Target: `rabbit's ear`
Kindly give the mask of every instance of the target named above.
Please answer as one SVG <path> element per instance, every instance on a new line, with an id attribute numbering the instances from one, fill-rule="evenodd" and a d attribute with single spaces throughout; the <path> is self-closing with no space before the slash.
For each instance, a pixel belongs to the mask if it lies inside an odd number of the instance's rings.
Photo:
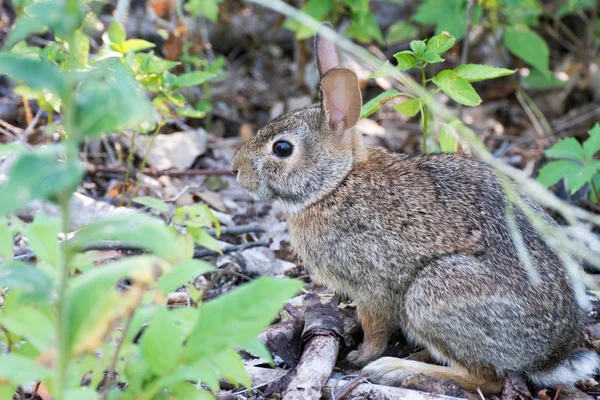
<path id="1" fill-rule="evenodd" d="M 334 43 L 329 41 L 323 37 L 317 32 L 315 39 L 315 48 L 316 60 L 320 75 L 322 78 L 331 68 L 341 67 L 341 57 Z M 326 28 L 334 29 L 330 23 L 326 22 L 321 25 L 321 29 Z"/>
<path id="2" fill-rule="evenodd" d="M 322 108 L 330 130 L 338 132 L 343 132 L 355 126 L 359 119 L 362 105 L 361 94 L 357 77 L 353 71 L 345 68 L 335 68 L 330 70 L 324 76 L 321 83 L 322 99 Z"/>

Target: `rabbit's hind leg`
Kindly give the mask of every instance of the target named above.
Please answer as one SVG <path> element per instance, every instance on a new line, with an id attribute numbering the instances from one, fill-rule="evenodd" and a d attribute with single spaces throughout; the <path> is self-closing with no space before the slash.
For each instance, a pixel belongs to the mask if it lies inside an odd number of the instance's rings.
<path id="1" fill-rule="evenodd" d="M 453 380 L 465 389 L 475 391 L 479 388 L 483 394 L 493 394 L 501 392 L 504 382 L 493 373 L 489 372 L 487 373 L 482 371 L 480 374 L 474 375 L 465 369 L 457 366 L 441 366 L 429 364 L 422 362 L 391 357 L 383 357 L 365 366 L 362 371 L 362 375 L 379 384 L 393 386 L 397 386 L 401 384 L 403 380 L 414 374 L 421 374 L 440 379 Z"/>

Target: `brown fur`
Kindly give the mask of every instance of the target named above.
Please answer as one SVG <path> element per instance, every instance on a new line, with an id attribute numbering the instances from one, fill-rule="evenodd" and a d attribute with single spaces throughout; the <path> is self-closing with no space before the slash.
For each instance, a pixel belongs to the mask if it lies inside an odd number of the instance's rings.
<path id="1" fill-rule="evenodd" d="M 279 198 L 287 211 L 287 222 L 293 245 L 304 262 L 315 270 L 316 279 L 356 301 L 365 336 L 364 343 L 348 357 L 355 364 L 364 365 L 380 356 L 392 332 L 400 327 L 410 339 L 426 348 L 438 361 L 452 366 L 442 367 L 413 361 L 382 358 L 367 366 L 363 373 L 384 382 L 397 382 L 409 368 L 437 377 L 455 379 L 466 388 L 493 392 L 502 387 L 496 378 L 507 372 L 521 373 L 546 384 L 570 383 L 593 371 L 597 356 L 590 352 L 570 353 L 582 330 L 583 313 L 576 302 L 571 284 L 559 259 L 535 230 L 522 212 L 516 210 L 516 221 L 541 280 L 538 286 L 531 283 L 514 247 L 505 217 L 506 200 L 497 176 L 486 164 L 451 154 L 413 156 L 393 154 L 381 148 L 364 148 L 359 135 L 351 130 L 336 131 L 330 128 L 328 104 L 324 103 L 293 111 L 273 121 L 236 152 L 233 163 L 240 184 L 260 199 Z M 280 158 L 273 154 L 272 147 L 276 140 L 289 140 L 295 147 L 290 158 Z M 353 105 L 360 100 L 360 94 L 349 91 Z M 541 208 L 530 202 L 538 214 L 551 221 Z M 579 368 L 571 362 L 577 358 L 588 363 Z M 325 60 L 319 65 L 330 65 L 331 60 Z"/>

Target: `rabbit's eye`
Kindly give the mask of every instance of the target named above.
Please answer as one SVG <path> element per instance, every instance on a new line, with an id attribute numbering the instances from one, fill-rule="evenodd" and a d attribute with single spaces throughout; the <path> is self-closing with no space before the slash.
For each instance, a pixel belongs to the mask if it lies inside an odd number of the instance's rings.
<path id="1" fill-rule="evenodd" d="M 293 145 L 290 142 L 286 141 L 278 141 L 274 143 L 273 147 L 273 151 L 277 156 L 282 157 L 289 157 L 292 153 L 293 149 Z"/>

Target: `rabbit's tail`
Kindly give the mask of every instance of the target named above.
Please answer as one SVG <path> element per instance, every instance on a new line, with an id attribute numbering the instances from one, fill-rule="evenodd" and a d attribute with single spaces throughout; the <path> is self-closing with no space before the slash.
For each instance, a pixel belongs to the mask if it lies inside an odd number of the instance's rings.
<path id="1" fill-rule="evenodd" d="M 544 387 L 555 387 L 561 383 L 567 386 L 571 386 L 583 379 L 588 378 L 596 374 L 600 368 L 600 357 L 595 351 L 578 349 L 571 353 L 568 358 L 562 361 L 553 368 L 549 370 L 545 370 L 527 374 L 528 378 L 535 384 Z"/>

